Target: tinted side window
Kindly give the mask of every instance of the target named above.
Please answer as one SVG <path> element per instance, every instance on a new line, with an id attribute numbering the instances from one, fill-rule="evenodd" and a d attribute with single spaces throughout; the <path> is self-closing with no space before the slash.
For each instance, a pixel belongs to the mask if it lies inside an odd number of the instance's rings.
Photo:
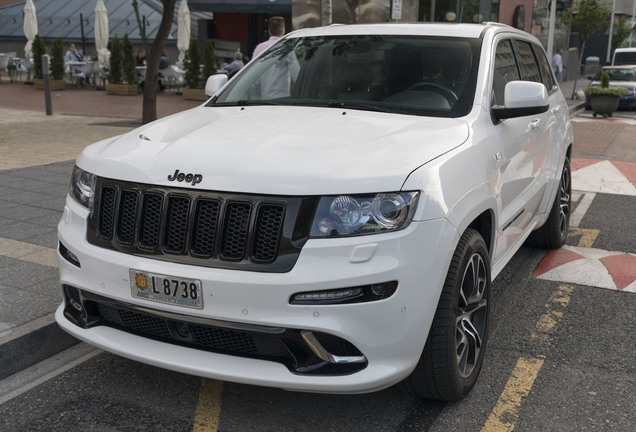
<path id="1" fill-rule="evenodd" d="M 550 66 L 548 62 L 545 54 L 542 48 L 535 46 L 533 46 L 534 51 L 539 64 L 542 80 L 548 91 L 550 94 L 556 85 L 554 79 Z"/>
<path id="2" fill-rule="evenodd" d="M 519 72 L 515 60 L 510 40 L 503 40 L 498 43 L 496 52 L 493 82 L 493 87 L 494 105 L 504 105 L 504 94 L 505 86 L 508 82 L 520 79 Z"/>
<path id="3" fill-rule="evenodd" d="M 516 40 L 514 42 L 522 78 L 522 80 L 542 83 L 538 65 L 531 47 L 530 43 L 522 41 Z"/>

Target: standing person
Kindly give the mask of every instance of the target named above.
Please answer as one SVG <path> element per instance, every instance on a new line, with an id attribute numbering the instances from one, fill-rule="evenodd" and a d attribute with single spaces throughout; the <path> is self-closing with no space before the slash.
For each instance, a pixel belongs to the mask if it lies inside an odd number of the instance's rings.
<path id="1" fill-rule="evenodd" d="M 260 91 L 262 100 L 280 98 L 289 96 L 291 84 L 296 80 L 300 69 L 298 61 L 293 50 L 284 57 L 278 59 L 276 63 L 263 73 L 260 79 Z M 282 37 L 285 32 L 285 23 L 283 17 L 271 17 L 268 23 L 268 31 L 271 37 L 266 41 L 258 44 L 254 51 L 252 59 L 278 41 Z"/>
<path id="2" fill-rule="evenodd" d="M 253 53 L 252 59 L 253 58 L 272 45 L 282 37 L 285 32 L 285 22 L 283 18 L 279 16 L 275 16 L 270 18 L 268 22 L 268 29 L 269 39 L 257 45 Z"/>
<path id="3" fill-rule="evenodd" d="M 563 51 L 562 49 L 558 49 L 552 58 L 552 67 L 556 77 L 557 81 L 558 82 L 562 82 L 562 78 L 563 66 L 562 57 Z"/>

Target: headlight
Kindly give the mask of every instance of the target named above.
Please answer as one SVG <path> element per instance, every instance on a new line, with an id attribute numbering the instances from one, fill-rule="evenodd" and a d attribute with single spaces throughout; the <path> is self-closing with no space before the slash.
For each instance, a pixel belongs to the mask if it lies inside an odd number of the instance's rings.
<path id="1" fill-rule="evenodd" d="M 383 193 L 372 195 L 345 195 L 334 197 L 325 197 L 321 198 L 311 229 L 311 237 L 326 237 L 359 235 L 398 230 L 407 227 L 413 217 L 418 197 L 418 192 L 402 192 L 398 193 Z"/>
<path id="2" fill-rule="evenodd" d="M 95 177 L 94 175 L 75 166 L 72 175 L 69 194 L 76 199 L 75 200 L 87 208 L 92 209 L 94 200 L 95 182 Z"/>

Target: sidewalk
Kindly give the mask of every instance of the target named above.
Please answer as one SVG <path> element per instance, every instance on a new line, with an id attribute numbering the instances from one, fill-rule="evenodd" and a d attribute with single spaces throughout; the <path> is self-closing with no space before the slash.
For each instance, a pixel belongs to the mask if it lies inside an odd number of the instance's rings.
<path id="1" fill-rule="evenodd" d="M 60 330 L 54 320 L 53 314 L 61 299 L 57 270 L 57 225 L 63 208 L 73 161 L 83 147 L 93 142 L 126 132 L 142 124 L 142 96 L 110 96 L 93 89 L 70 89 L 51 93 L 53 116 L 46 116 L 44 93 L 20 82 L 10 83 L 4 77 L 0 82 L 0 186 L 0 287 L 0 380 L 72 346 L 77 341 Z M 187 101 L 181 97 L 160 93 L 157 97 L 157 113 L 159 118 L 197 106 L 201 102 Z M 609 137 L 619 137 L 619 133 L 607 133 L 612 126 L 606 122 L 598 122 L 592 125 L 598 129 L 587 134 L 586 139 L 590 142 L 590 136 L 598 143 L 605 143 Z M 568 100 L 568 107 L 571 113 L 583 109 L 583 102 Z M 562 83 L 562 91 L 567 98 L 571 95 L 573 83 Z M 586 151 L 604 158 L 604 148 L 596 152 L 591 143 Z"/>

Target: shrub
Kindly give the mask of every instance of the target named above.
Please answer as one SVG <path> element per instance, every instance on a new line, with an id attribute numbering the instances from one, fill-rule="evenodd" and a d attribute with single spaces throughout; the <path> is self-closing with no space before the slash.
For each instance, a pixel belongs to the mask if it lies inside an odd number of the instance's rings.
<path id="1" fill-rule="evenodd" d="M 120 41 L 117 35 L 114 36 L 111 46 L 110 69 L 108 79 L 111 84 L 122 84 L 122 49 Z"/>
<path id="2" fill-rule="evenodd" d="M 600 86 L 591 86 L 586 88 L 584 92 L 587 95 L 611 95 L 620 96 L 629 93 L 627 89 L 623 87 L 609 87 L 610 77 L 608 73 L 603 71 L 600 76 Z"/>
<path id="3" fill-rule="evenodd" d="M 137 84 L 138 80 L 138 77 L 136 69 L 136 59 L 134 53 L 134 47 L 127 34 L 125 34 L 122 47 L 123 54 L 122 63 L 122 70 L 125 81 L 129 84 Z"/>
<path id="4" fill-rule="evenodd" d="M 53 79 L 58 80 L 63 80 L 65 72 L 64 55 L 64 49 L 62 39 L 58 37 L 59 38 L 55 39 L 51 46 L 51 58 L 50 62 L 51 70 L 51 75 Z"/>
<path id="5" fill-rule="evenodd" d="M 200 58 L 197 37 L 191 39 L 189 48 L 184 58 L 184 67 L 185 71 L 184 82 L 186 87 L 194 89 L 201 88 L 200 83 L 201 83 L 200 74 Z"/>
<path id="6" fill-rule="evenodd" d="M 42 64 L 42 57 L 46 52 L 46 47 L 44 42 L 42 38 L 38 35 L 35 36 L 32 46 L 33 59 L 34 71 L 34 79 L 43 79 Z"/>
<path id="7" fill-rule="evenodd" d="M 214 46 L 211 40 L 208 39 L 205 44 L 204 51 L 203 71 L 201 81 L 201 88 L 204 88 L 206 83 L 209 76 L 216 74 L 218 69 L 216 56 Z"/>

